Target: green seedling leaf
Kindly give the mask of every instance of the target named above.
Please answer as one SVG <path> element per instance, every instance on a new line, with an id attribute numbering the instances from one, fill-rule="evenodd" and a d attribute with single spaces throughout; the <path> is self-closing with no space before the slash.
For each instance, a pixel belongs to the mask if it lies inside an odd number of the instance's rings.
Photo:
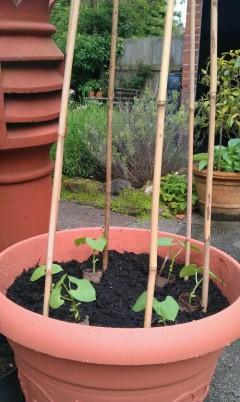
<path id="1" fill-rule="evenodd" d="M 180 274 L 179 274 L 181 278 L 187 276 L 193 276 L 197 273 L 203 273 L 204 271 L 204 266 L 197 267 L 197 265 L 195 264 L 191 264 L 187 266 L 186 266 L 181 269 Z M 226 284 L 216 275 L 211 271 L 209 271 L 209 277 L 212 279 L 219 281 L 222 285 L 226 287 Z"/>
<path id="2" fill-rule="evenodd" d="M 60 307 L 60 306 L 64 304 L 64 301 L 61 296 L 62 288 L 62 286 L 66 277 L 67 277 L 67 274 L 64 274 L 61 278 L 54 286 L 51 292 L 50 298 L 49 301 L 49 306 L 54 309 L 56 309 Z"/>
<path id="3" fill-rule="evenodd" d="M 69 281 L 77 286 L 77 288 L 75 289 L 71 289 L 69 290 L 69 294 L 77 300 L 83 302 L 90 302 L 96 300 L 96 292 L 93 286 L 88 280 L 84 279 L 79 279 L 72 276 L 68 276 Z"/>
<path id="4" fill-rule="evenodd" d="M 227 287 L 225 283 L 216 275 L 211 271 L 209 271 L 209 276 L 212 277 L 210 278 L 218 281 L 225 287 Z M 204 271 L 204 268 L 203 269 Z"/>
<path id="5" fill-rule="evenodd" d="M 139 297 L 136 301 L 133 307 L 132 308 L 133 311 L 135 312 L 139 312 L 145 309 L 146 305 L 147 295 L 147 291 L 144 291 Z"/>
<path id="6" fill-rule="evenodd" d="M 190 245 L 190 249 L 194 251 L 199 252 L 201 251 L 198 247 L 191 244 Z"/>
<path id="7" fill-rule="evenodd" d="M 173 242 L 175 239 L 171 237 L 160 237 L 162 238 L 158 238 L 158 240 L 157 245 L 160 246 L 170 246 L 174 243 Z"/>
<path id="8" fill-rule="evenodd" d="M 190 264 L 188 265 L 183 267 L 180 272 L 180 278 L 187 276 L 194 276 L 196 274 L 197 266 L 196 264 Z"/>
<path id="9" fill-rule="evenodd" d="M 44 276 L 45 276 L 46 272 L 46 265 L 42 265 L 34 270 L 33 274 L 31 276 L 30 281 L 35 281 L 39 279 Z M 52 274 L 55 274 L 60 272 L 64 270 L 62 268 L 61 266 L 57 264 L 53 264 L 52 267 Z"/>
<path id="10" fill-rule="evenodd" d="M 85 244 L 86 244 L 86 237 L 82 237 L 84 238 L 78 238 L 74 240 L 75 245 L 78 246 Z"/>
<path id="11" fill-rule="evenodd" d="M 91 238 L 86 238 L 86 243 L 94 250 L 96 250 L 102 252 L 105 246 L 106 246 L 107 240 L 104 236 L 100 236 L 99 238 L 95 240 Z"/>
<path id="12" fill-rule="evenodd" d="M 201 251 L 197 246 L 190 244 L 190 249 L 194 251 L 199 252 Z M 182 244 L 184 244 L 184 247 L 186 247 L 186 241 Z"/>
<path id="13" fill-rule="evenodd" d="M 162 302 L 160 302 L 155 299 L 154 298 L 153 307 L 155 311 L 155 312 L 165 320 L 171 321 L 175 321 L 177 315 L 179 310 L 179 306 L 172 296 L 167 296 L 165 300 Z"/>
<path id="14" fill-rule="evenodd" d="M 211 271 L 209 271 L 209 277 L 212 279 L 219 281 L 222 285 L 226 287 L 226 284 L 216 275 Z M 204 271 L 204 266 L 200 266 L 202 267 L 197 268 L 197 270 L 199 273 L 203 273 Z"/>

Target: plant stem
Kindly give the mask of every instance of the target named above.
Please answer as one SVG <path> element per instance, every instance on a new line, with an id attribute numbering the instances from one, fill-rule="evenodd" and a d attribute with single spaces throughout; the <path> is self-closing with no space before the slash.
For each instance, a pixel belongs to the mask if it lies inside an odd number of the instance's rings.
<path id="1" fill-rule="evenodd" d="M 93 250 L 92 266 L 93 273 L 97 272 L 96 271 L 96 261 L 97 263 L 96 254 L 96 250 Z"/>
<path id="2" fill-rule="evenodd" d="M 167 261 L 169 257 L 168 254 L 167 254 L 164 260 L 159 272 L 159 275 L 160 277 L 165 267 Z"/>
<path id="3" fill-rule="evenodd" d="M 196 285 L 195 286 L 191 292 L 189 296 L 189 305 L 191 305 L 191 302 L 192 298 L 196 297 L 195 293 L 197 288 L 198 288 L 198 286 L 202 283 L 203 279 L 202 277 L 201 279 L 198 283 L 198 281 L 196 281 Z"/>

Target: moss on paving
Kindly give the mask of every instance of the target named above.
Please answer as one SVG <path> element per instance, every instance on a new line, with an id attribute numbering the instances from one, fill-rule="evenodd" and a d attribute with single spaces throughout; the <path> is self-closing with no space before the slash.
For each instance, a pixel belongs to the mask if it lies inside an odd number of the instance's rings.
<path id="1" fill-rule="evenodd" d="M 61 199 L 69 201 L 75 201 L 82 205 L 104 208 L 105 204 L 104 186 L 102 183 L 88 179 L 78 178 L 68 178 L 64 177 L 62 181 Z"/>
<path id="2" fill-rule="evenodd" d="M 105 202 L 104 184 L 99 182 L 87 179 L 77 178 L 73 179 L 64 177 L 62 182 L 61 199 L 71 201 L 75 201 L 82 205 L 104 208 Z M 113 196 L 111 202 L 111 210 L 119 213 L 131 215 L 141 219 L 145 219 L 150 217 L 151 205 L 151 195 L 145 194 L 143 189 L 125 189 L 117 196 Z"/>

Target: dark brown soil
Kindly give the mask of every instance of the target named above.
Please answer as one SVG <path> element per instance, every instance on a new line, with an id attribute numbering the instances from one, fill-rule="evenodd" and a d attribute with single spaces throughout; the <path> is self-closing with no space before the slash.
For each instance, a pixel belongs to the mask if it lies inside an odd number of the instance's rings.
<path id="1" fill-rule="evenodd" d="M 114 251 L 110 251 L 109 256 L 109 267 L 99 284 L 93 284 L 96 290 L 96 301 L 88 303 L 81 303 L 79 310 L 82 317 L 89 316 L 90 325 L 109 327 L 142 327 L 144 319 L 144 312 L 136 313 L 132 311 L 132 307 L 141 293 L 147 289 L 149 256 L 146 254 L 135 255 L 134 253 L 124 253 L 120 254 Z M 13 301 L 21 306 L 37 313 L 42 313 L 44 278 L 34 282 L 30 282 L 30 277 L 34 269 L 30 269 L 16 279 L 13 285 L 8 289 L 7 296 Z M 210 280 L 208 313 L 204 314 L 200 308 L 194 312 L 179 312 L 175 324 L 197 320 L 216 313 L 226 308 L 229 304 L 227 300 L 221 293 L 216 285 Z M 155 288 L 155 297 L 160 301 L 164 300 L 167 295 L 171 295 L 177 302 L 180 293 L 192 290 L 194 286 L 194 279 L 192 276 L 187 282 L 179 278 L 179 272 L 182 267 L 178 265 L 174 265 L 174 274 L 177 281 L 173 284 L 169 284 L 162 288 Z M 80 264 L 76 261 L 61 264 L 65 272 L 76 277 L 82 278 L 82 269 L 91 268 L 91 258 L 87 262 Z M 67 321 L 74 322 L 74 317 L 69 313 L 70 304 L 66 301 L 65 304 L 56 310 L 50 309 L 50 317 Z M 158 325 L 157 315 L 153 312 L 153 326 Z M 53 282 L 55 283 L 61 278 L 62 273 L 53 276 Z M 159 258 L 158 264 L 159 270 L 163 261 Z M 165 266 L 165 275 L 168 270 L 169 263 Z M 101 255 L 99 258 L 98 267 L 101 267 Z M 198 296 L 201 296 L 201 288 L 197 290 Z M 174 324 L 169 321 L 169 325 Z"/>
<path id="2" fill-rule="evenodd" d="M 0 377 L 1 377 L 6 374 L 14 368 L 15 368 L 15 361 L 13 352 L 7 341 L 5 337 L 0 334 Z"/>

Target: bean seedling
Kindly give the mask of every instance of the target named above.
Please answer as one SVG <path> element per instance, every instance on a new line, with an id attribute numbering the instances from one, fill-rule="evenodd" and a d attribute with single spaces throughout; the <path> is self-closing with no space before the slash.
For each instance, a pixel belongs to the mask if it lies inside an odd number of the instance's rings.
<path id="1" fill-rule="evenodd" d="M 97 256 L 96 258 L 96 253 L 97 251 L 102 252 L 104 249 L 107 243 L 107 239 L 103 236 L 101 236 L 97 239 L 96 240 L 88 237 L 84 237 L 80 238 L 74 240 L 75 245 L 78 246 L 85 244 L 89 244 L 87 245 L 93 250 L 92 265 L 92 270 L 94 274 L 96 271 L 96 264 L 98 260 Z"/>
<path id="2" fill-rule="evenodd" d="M 79 322 L 81 321 L 81 317 L 77 307 L 83 302 L 90 302 L 96 300 L 96 293 L 94 288 L 90 282 L 84 279 L 79 279 L 75 277 L 64 274 L 61 278 L 57 283 L 52 285 L 52 287 L 49 302 L 49 306 L 54 309 L 56 309 L 63 305 L 68 300 L 71 304 L 69 311 L 73 314 L 76 321 Z M 39 279 L 45 275 L 46 271 L 46 266 L 42 266 L 37 268 L 36 268 L 31 277 L 29 281 L 35 281 Z M 52 269 L 53 274 L 63 271 L 62 267 L 57 264 L 53 264 Z M 65 290 L 67 296 L 63 295 L 61 291 Z M 68 286 L 66 285 L 65 280 L 68 279 Z M 75 289 L 72 289 L 72 283 L 75 287 Z"/>
<path id="3" fill-rule="evenodd" d="M 154 310 L 160 318 L 158 322 L 164 324 L 162 325 L 166 325 L 166 321 L 175 321 L 177 315 L 179 310 L 179 306 L 172 296 L 167 296 L 165 300 L 161 302 L 159 302 L 154 296 L 153 303 L 153 308 Z M 145 309 L 146 305 L 147 295 L 147 291 L 144 291 L 139 297 L 132 308 L 133 312 L 139 312 Z"/>
<path id="4" fill-rule="evenodd" d="M 169 252 L 171 261 L 170 263 L 168 275 L 168 281 L 172 275 L 174 263 L 176 259 L 186 245 L 186 242 L 183 242 L 175 238 L 169 237 L 162 237 L 158 239 L 158 246 L 169 246 Z M 195 251 L 198 252 L 200 252 L 199 248 L 190 244 L 190 248 Z M 174 246 L 180 246 L 180 248 L 175 252 L 174 250 Z"/>
<path id="5" fill-rule="evenodd" d="M 182 268 L 179 274 L 181 278 L 187 276 L 194 276 L 195 278 L 195 285 L 193 289 L 189 294 L 189 298 L 188 302 L 191 307 L 192 304 L 192 300 L 197 297 L 196 296 L 196 291 L 198 287 L 199 287 L 203 280 L 203 276 L 199 279 L 198 275 L 203 273 L 204 271 L 204 267 L 202 266 L 199 267 L 195 264 L 191 264 Z M 210 270 L 209 272 L 209 277 L 218 281 L 224 286 L 226 286 L 224 282 L 212 272 Z"/>

